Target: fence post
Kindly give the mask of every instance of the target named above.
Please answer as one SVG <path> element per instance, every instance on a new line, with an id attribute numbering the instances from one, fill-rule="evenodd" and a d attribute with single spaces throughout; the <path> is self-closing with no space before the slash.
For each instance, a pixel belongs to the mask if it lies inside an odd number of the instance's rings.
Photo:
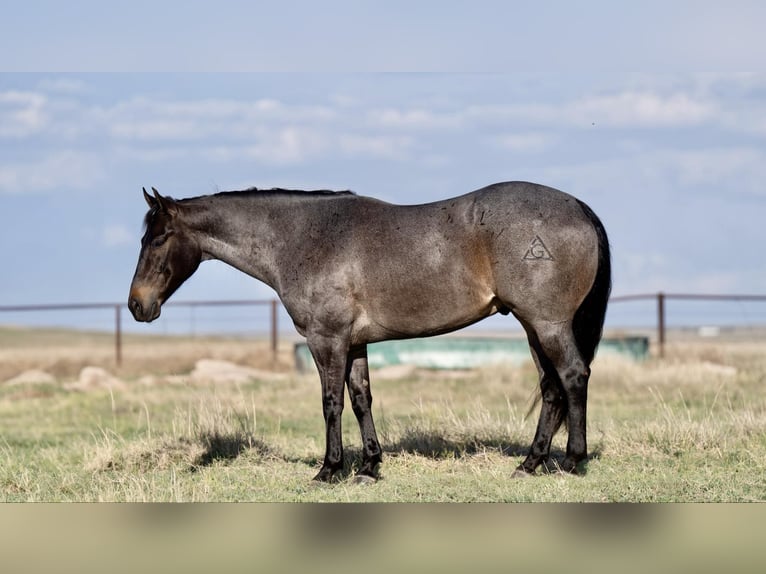
<path id="1" fill-rule="evenodd" d="M 278 347 L 278 302 L 276 299 L 272 299 L 271 304 L 271 346 L 273 358 L 276 362 L 277 357 Z"/>
<path id="2" fill-rule="evenodd" d="M 659 357 L 664 359 L 665 334 L 665 295 L 662 291 L 657 293 L 658 327 L 658 335 Z"/>
<path id="3" fill-rule="evenodd" d="M 119 305 L 115 305 L 115 355 L 116 365 L 119 367 L 122 363 L 122 351 L 121 328 L 121 305 L 117 304 Z"/>

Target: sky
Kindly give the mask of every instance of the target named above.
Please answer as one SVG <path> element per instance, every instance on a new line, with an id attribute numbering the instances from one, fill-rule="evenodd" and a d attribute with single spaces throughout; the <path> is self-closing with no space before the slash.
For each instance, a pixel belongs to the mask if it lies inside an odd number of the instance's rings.
<path id="1" fill-rule="evenodd" d="M 363 1 L 346 10 L 269 10 L 229 1 L 219 5 L 238 15 L 224 33 L 194 1 L 178 21 L 170 8 L 148 17 L 149 3 L 137 2 L 107 14 L 93 2 L 74 3 L 95 12 L 88 21 L 76 19 L 77 9 L 39 24 L 41 1 L 12 7 L 0 28 L 0 138 L 0 305 L 125 300 L 135 266 L 145 206 L 142 185 L 179 198 L 249 187 L 349 189 L 395 203 L 421 203 L 458 195 L 497 181 L 528 180 L 559 188 L 584 200 L 600 215 L 612 241 L 615 295 L 661 291 L 701 293 L 766 293 L 762 248 L 766 234 L 766 74 L 757 68 L 766 46 L 757 24 L 766 11 L 754 2 L 724 13 L 715 3 L 641 3 L 642 9 L 619 3 L 587 2 L 578 12 L 563 3 L 542 14 L 516 3 L 415 3 L 402 17 Z M 272 297 L 269 288 L 221 264 L 207 261 L 174 297 L 178 300 Z"/>

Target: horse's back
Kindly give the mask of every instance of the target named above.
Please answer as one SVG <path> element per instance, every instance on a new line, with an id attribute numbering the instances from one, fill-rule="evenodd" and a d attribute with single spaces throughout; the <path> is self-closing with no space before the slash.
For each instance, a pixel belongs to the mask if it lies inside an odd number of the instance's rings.
<path id="1" fill-rule="evenodd" d="M 531 315 L 557 321 L 570 319 L 592 285 L 597 265 L 597 239 L 592 226 L 576 198 L 551 188 L 522 182 L 511 182 L 492 185 L 461 196 L 428 204 L 397 206 L 359 196 L 349 200 L 350 215 L 355 221 L 353 239 L 346 247 L 350 265 L 360 272 L 344 275 L 355 277 L 357 297 L 371 323 L 387 326 L 384 335 L 412 336 L 446 331 L 471 323 L 497 311 L 512 311 L 520 317 Z"/>

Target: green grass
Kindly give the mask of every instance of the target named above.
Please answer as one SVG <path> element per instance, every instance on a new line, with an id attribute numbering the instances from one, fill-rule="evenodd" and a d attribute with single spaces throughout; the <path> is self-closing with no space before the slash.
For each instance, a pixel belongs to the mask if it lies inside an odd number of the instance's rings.
<path id="1" fill-rule="evenodd" d="M 345 476 L 336 484 L 318 485 L 310 482 L 323 460 L 324 436 L 318 380 L 312 376 L 293 376 L 285 381 L 256 380 L 242 385 L 195 386 L 181 383 L 146 386 L 129 379 L 122 390 L 65 391 L 60 385 L 0 386 L 0 501 L 385 501 L 757 501 L 766 500 L 766 396 L 762 393 L 766 367 L 762 353 L 712 352 L 681 348 L 664 361 L 652 360 L 639 364 L 597 358 L 589 391 L 589 458 L 580 477 L 545 473 L 529 479 L 510 479 L 533 437 L 537 411 L 525 418 L 537 380 L 532 369 L 495 368 L 475 373 L 417 373 L 403 380 L 373 379 L 374 415 L 385 453 L 379 482 L 370 486 L 353 484 L 353 472 L 361 458 L 358 428 L 347 400 L 343 423 L 347 462 Z M 563 458 L 564 431 L 554 439 L 553 458 Z"/>

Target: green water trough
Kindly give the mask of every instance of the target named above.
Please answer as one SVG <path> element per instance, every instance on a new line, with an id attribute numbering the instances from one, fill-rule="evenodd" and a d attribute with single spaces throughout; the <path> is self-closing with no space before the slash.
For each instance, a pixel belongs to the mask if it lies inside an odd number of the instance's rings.
<path id="1" fill-rule="evenodd" d="M 379 368 L 392 365 L 413 365 L 417 367 L 433 369 L 468 369 L 497 364 L 519 365 L 532 360 L 526 339 L 517 338 L 440 336 L 428 338 L 386 341 L 368 345 L 368 360 L 370 368 Z M 597 355 L 618 355 L 634 360 L 641 360 L 648 356 L 649 341 L 647 336 L 624 336 L 626 337 L 605 338 L 601 341 Z M 297 369 L 301 372 L 308 372 L 316 369 L 306 342 L 295 343 L 295 360 Z"/>

